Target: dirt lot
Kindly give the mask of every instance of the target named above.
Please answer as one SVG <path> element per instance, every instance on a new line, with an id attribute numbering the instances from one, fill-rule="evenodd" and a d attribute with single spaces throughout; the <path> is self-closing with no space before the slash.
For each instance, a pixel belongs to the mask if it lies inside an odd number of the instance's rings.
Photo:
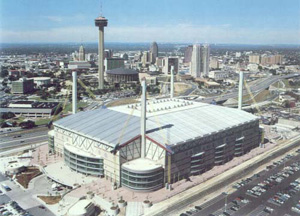
<path id="1" fill-rule="evenodd" d="M 52 205 L 57 203 L 61 200 L 61 196 L 38 196 L 38 198 L 42 200 L 48 205 Z"/>
<path id="2" fill-rule="evenodd" d="M 19 184 L 20 183 L 24 188 L 28 188 L 28 185 L 31 180 L 36 177 L 42 174 L 39 169 L 40 168 L 34 167 L 28 167 L 26 170 L 16 176 L 16 178 Z"/>
<path id="3" fill-rule="evenodd" d="M 115 101 L 112 102 L 108 104 L 107 103 L 107 107 L 110 107 L 123 105 L 135 103 L 139 102 L 135 99 L 129 98 L 124 98 L 126 99 L 122 99 Z"/>

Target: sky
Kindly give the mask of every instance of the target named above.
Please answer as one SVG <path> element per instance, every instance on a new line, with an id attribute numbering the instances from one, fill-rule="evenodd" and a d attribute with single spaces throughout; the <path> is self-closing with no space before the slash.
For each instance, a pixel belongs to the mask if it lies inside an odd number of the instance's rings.
<path id="1" fill-rule="evenodd" d="M 80 43 L 97 42 L 97 29 L 94 24 L 94 19 L 101 14 L 108 19 L 108 25 L 105 29 L 105 42 L 149 42 L 156 41 L 160 43 L 222 43 L 245 44 L 300 44 L 300 0 L 102 0 L 102 4 L 97 0 L 0 0 L 0 43 L 24 43 L 57 42 L 76 42 Z"/>

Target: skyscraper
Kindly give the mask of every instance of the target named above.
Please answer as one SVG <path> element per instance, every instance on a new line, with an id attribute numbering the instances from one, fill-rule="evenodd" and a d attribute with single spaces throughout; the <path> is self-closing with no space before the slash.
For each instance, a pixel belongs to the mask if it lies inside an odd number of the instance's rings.
<path id="1" fill-rule="evenodd" d="M 151 53 L 148 51 L 144 51 L 141 59 L 142 63 L 144 67 L 148 64 L 146 63 L 149 63 L 151 59 L 150 60 L 151 56 Z"/>
<path id="2" fill-rule="evenodd" d="M 158 46 L 156 42 L 153 42 L 150 48 L 151 63 L 155 63 L 156 61 L 157 56 L 158 58 Z"/>
<path id="3" fill-rule="evenodd" d="M 104 27 L 106 27 L 108 22 L 108 20 L 101 16 L 95 19 L 95 27 L 96 25 L 99 29 L 99 33 L 98 50 L 99 55 L 98 60 L 98 77 L 99 75 L 98 81 L 99 79 L 98 87 L 99 89 L 103 89 L 104 87 L 104 57 L 103 59 L 104 53 Z"/>
<path id="4" fill-rule="evenodd" d="M 192 77 L 196 78 L 200 78 L 201 70 L 201 48 L 199 44 L 194 44 L 196 45 L 193 45 L 191 61 L 190 68 L 190 70 Z"/>
<path id="5" fill-rule="evenodd" d="M 190 45 L 185 49 L 184 58 L 184 63 L 190 63 L 191 61 L 192 55 L 193 47 L 194 46 Z"/>
<path id="6" fill-rule="evenodd" d="M 85 50 L 82 44 L 79 49 L 79 61 L 85 61 Z"/>
<path id="7" fill-rule="evenodd" d="M 209 72 L 209 68 L 210 52 L 210 48 L 209 44 L 205 44 L 201 46 L 201 75 L 199 76 L 203 77 L 205 77 L 203 76 L 208 77 Z"/>
<path id="8" fill-rule="evenodd" d="M 208 76 L 209 70 L 209 63 L 210 49 L 209 45 L 205 44 L 205 45 L 196 44 L 194 45 L 193 45 L 191 61 L 190 68 L 191 75 L 195 78 L 199 78 L 201 77 Z"/>
<path id="9" fill-rule="evenodd" d="M 174 74 L 177 74 L 178 72 L 179 65 L 179 61 L 178 57 L 164 57 L 162 61 L 162 72 L 166 75 L 172 74 L 171 73 L 171 69 L 173 65 L 174 68 Z"/>

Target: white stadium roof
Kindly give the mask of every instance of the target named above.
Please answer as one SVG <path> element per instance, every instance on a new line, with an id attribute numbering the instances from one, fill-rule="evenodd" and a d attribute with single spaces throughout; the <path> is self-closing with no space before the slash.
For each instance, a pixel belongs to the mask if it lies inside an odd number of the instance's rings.
<path id="1" fill-rule="evenodd" d="M 163 145 L 175 145 L 193 139 L 209 135 L 259 119 L 257 117 L 247 112 L 236 109 L 196 102 L 192 102 L 179 99 L 162 99 L 160 100 L 147 101 L 147 131 L 145 135 Z M 113 147 L 126 142 L 140 134 L 140 104 L 127 105 L 104 109 L 100 109 L 78 113 L 59 120 L 54 123 L 55 126 L 77 133 Z"/>

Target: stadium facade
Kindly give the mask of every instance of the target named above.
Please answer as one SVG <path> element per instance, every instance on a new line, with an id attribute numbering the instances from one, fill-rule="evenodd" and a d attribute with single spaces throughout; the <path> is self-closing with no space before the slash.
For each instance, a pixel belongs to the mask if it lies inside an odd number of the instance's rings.
<path id="1" fill-rule="evenodd" d="M 166 183 L 170 184 L 193 175 L 199 175 L 216 166 L 224 164 L 234 158 L 242 155 L 259 146 L 261 139 L 261 135 L 259 127 L 259 119 L 252 114 L 236 109 L 173 98 L 165 99 L 144 100 L 140 103 L 82 112 L 77 113 L 54 122 L 54 143 L 52 151 L 63 157 L 66 165 L 75 171 L 89 175 L 105 177 L 118 187 L 123 186 L 136 191 L 152 191 L 162 188 Z"/>

